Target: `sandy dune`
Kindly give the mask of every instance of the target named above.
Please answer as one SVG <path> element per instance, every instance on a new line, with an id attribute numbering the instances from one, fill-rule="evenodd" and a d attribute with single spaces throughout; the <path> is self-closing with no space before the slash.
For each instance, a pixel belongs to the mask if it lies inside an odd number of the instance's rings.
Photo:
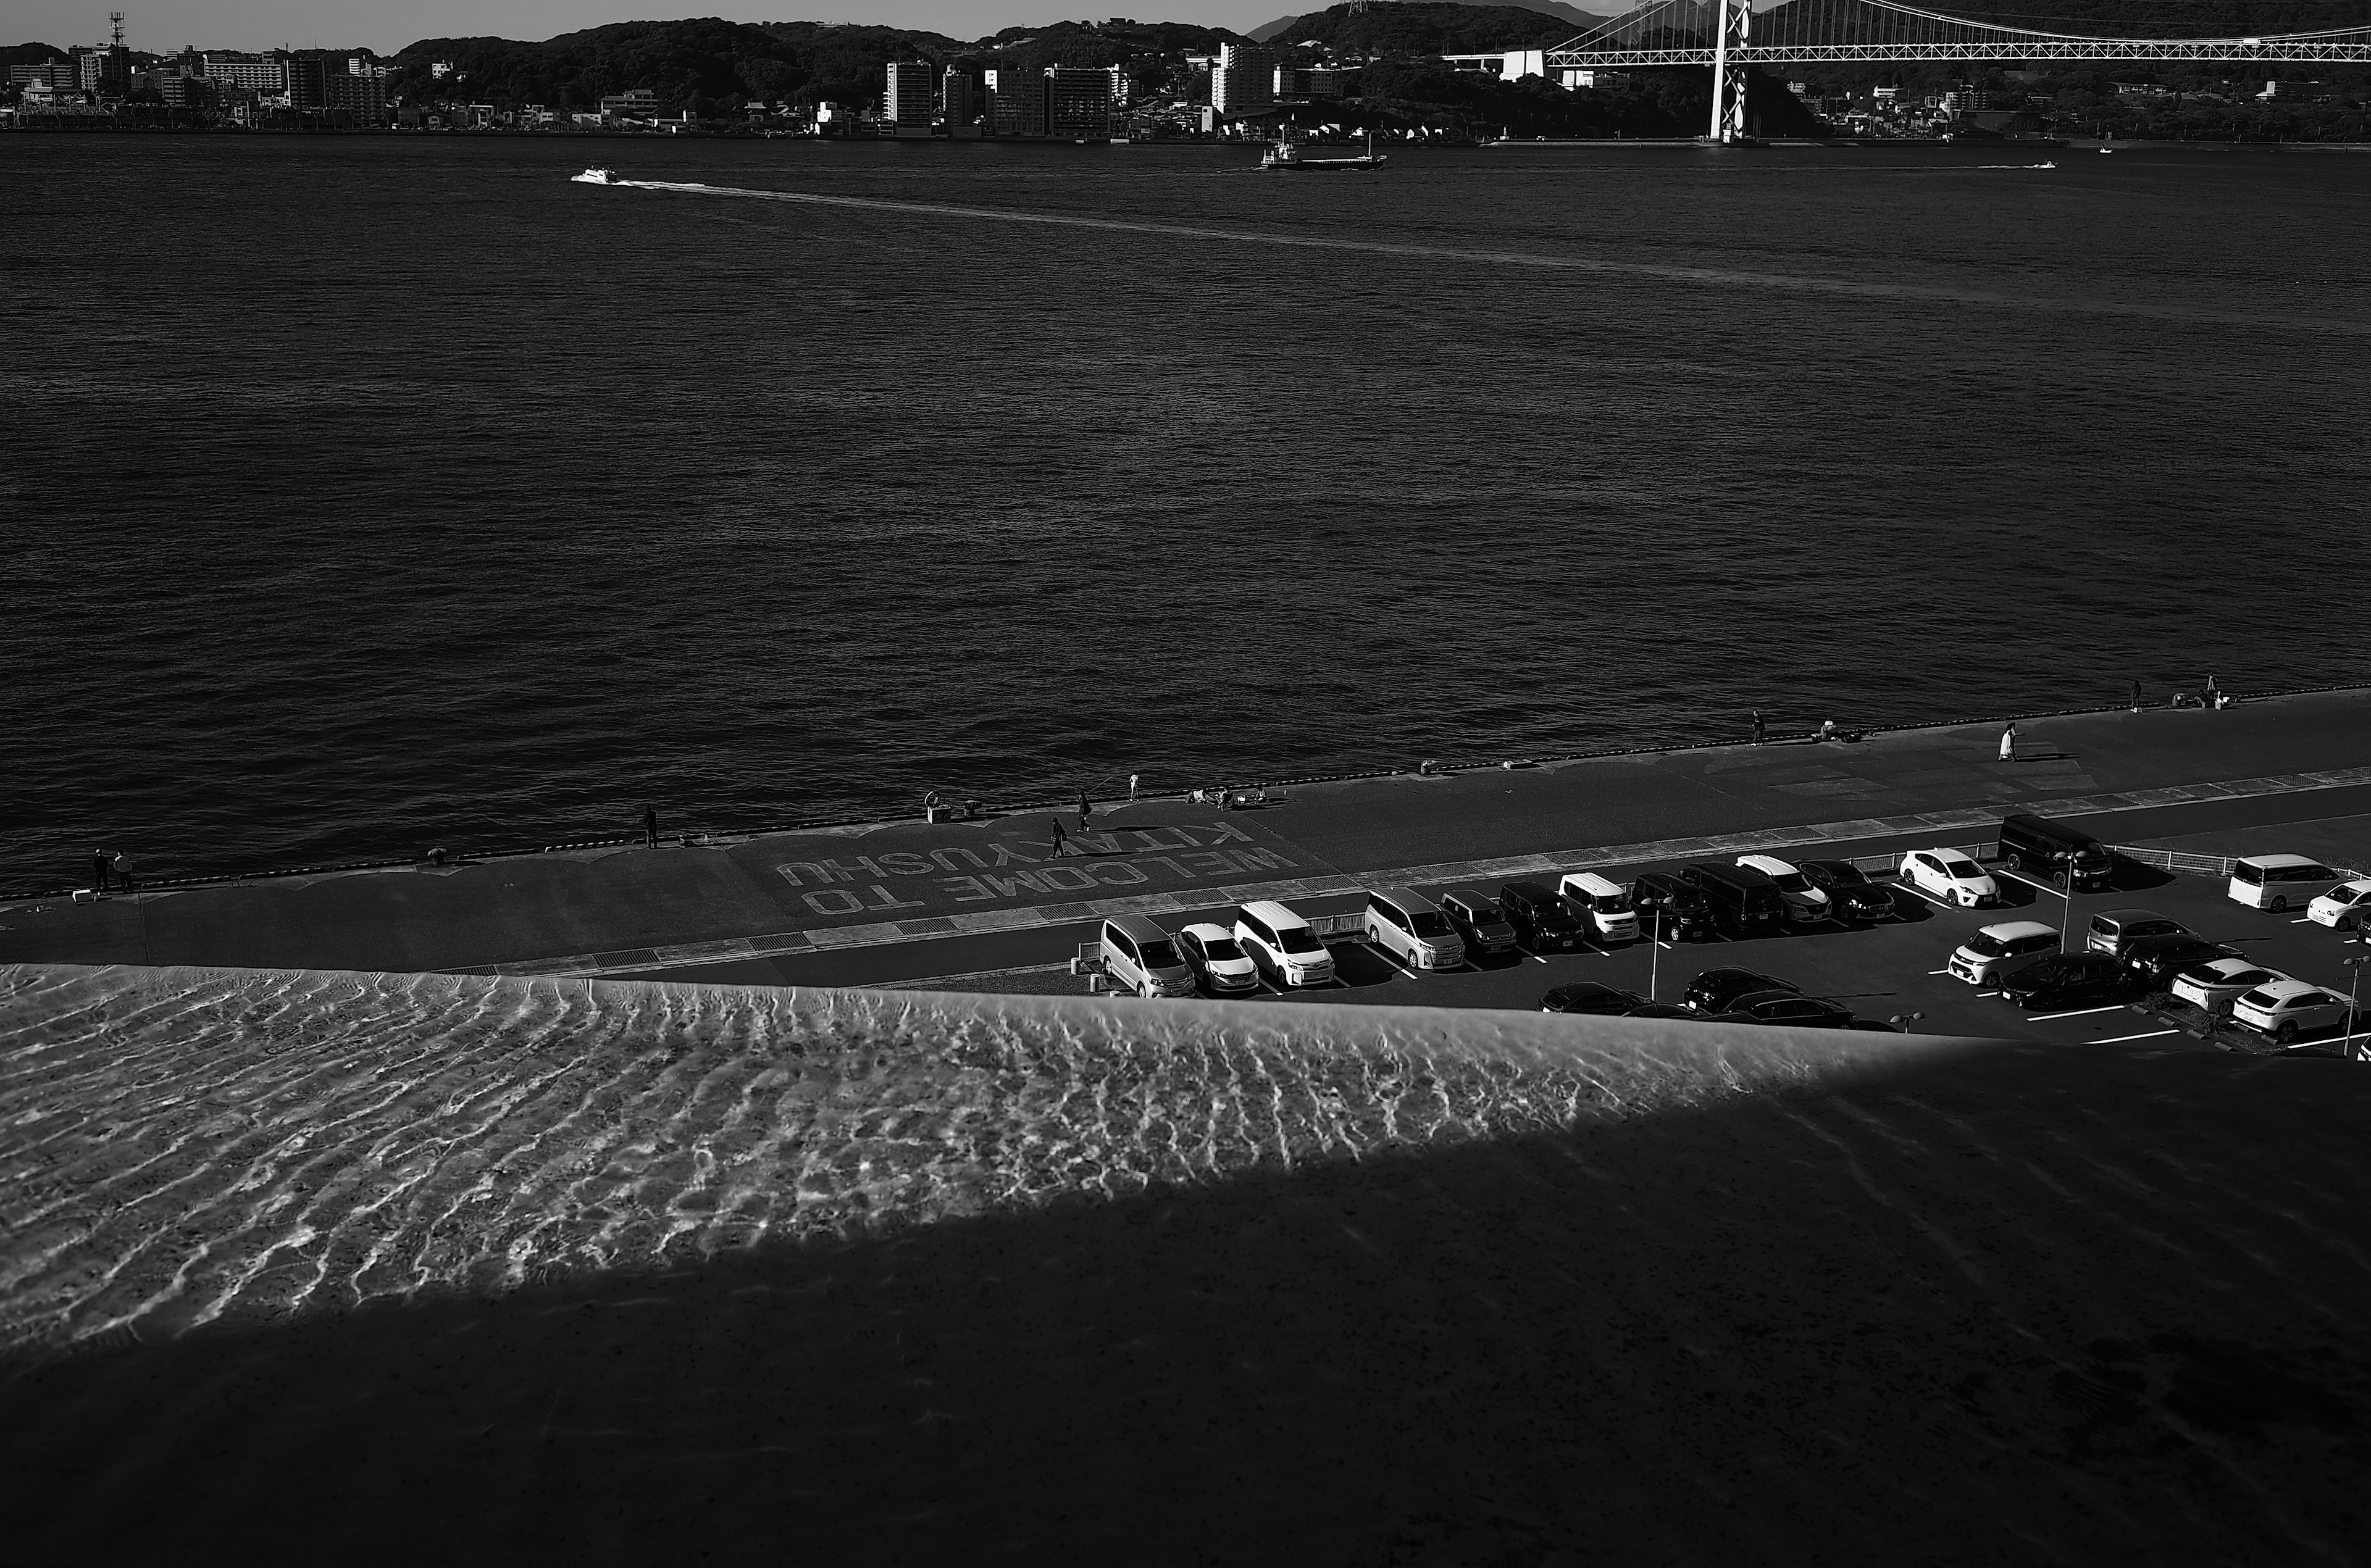
<path id="1" fill-rule="evenodd" d="M 2371 1277 L 2360 1144 L 2371 1078 L 2343 1064 L 1380 1009 L 1270 1009 L 381 975 L 0 968 L 0 1323 L 10 1358 L 1 1526 L 40 1550 L 141 1559 L 221 1541 L 257 1558 L 685 1560 L 804 1545 L 832 1558 L 1173 1562 L 2362 1560 L 2371 1369 L 2355 1322 Z"/>

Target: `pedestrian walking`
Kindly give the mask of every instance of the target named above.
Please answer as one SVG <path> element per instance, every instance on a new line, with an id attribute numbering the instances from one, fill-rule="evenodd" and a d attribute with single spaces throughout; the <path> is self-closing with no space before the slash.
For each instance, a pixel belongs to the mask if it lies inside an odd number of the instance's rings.
<path id="1" fill-rule="evenodd" d="M 646 807 L 643 818 L 646 847 L 655 849 L 658 840 L 658 821 L 654 807 Z"/>
<path id="2" fill-rule="evenodd" d="M 2137 713 L 2142 710 L 2142 685 L 2136 679 L 2131 682 L 2131 711 Z"/>
<path id="3" fill-rule="evenodd" d="M 94 881 L 97 890 L 103 893 L 109 889 L 110 859 L 108 854 L 101 849 L 94 848 L 92 856 Z"/>
<path id="4" fill-rule="evenodd" d="M 1054 857 L 1060 858 L 1067 853 L 1067 835 L 1058 819 L 1055 818 L 1052 823 L 1051 835 Z"/>
<path id="5" fill-rule="evenodd" d="M 1758 710 L 1752 710 L 1751 716 L 1753 744 L 1764 744 L 1766 733 L 1765 721 L 1763 714 Z"/>
<path id="6" fill-rule="evenodd" d="M 1129 800 L 1132 803 L 1139 799 L 1139 793 L 1140 773 L 1130 773 L 1128 779 Z"/>
<path id="7" fill-rule="evenodd" d="M 2006 728 L 2000 740 L 1998 758 L 2001 762 L 2014 762 L 2017 739 L 2017 724 L 2012 721 Z"/>
<path id="8" fill-rule="evenodd" d="M 1079 831 L 1084 834 L 1089 828 L 1093 810 L 1092 802 L 1083 790 L 1079 801 L 1078 810 L 1079 817 Z"/>
<path id="9" fill-rule="evenodd" d="M 133 892 L 133 881 L 127 856 L 120 851 L 111 855 L 110 861 L 116 882 L 121 891 L 127 893 Z"/>

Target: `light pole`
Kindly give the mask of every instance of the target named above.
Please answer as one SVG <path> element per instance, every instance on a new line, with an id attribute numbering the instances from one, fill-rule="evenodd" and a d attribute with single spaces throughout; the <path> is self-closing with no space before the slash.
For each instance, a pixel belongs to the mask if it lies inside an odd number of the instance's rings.
<path id="1" fill-rule="evenodd" d="M 2356 997 L 2363 968 L 2371 962 L 2371 956 L 2359 955 L 2341 961 L 2352 971 L 2346 1019 L 2346 1032 L 2342 1054 L 2344 1060 L 2356 1060 L 2355 1050 Z M 2366 945 L 2371 945 L 2371 929 L 2367 929 L 2364 939 Z"/>
<path id="2" fill-rule="evenodd" d="M 1652 924 L 1650 928 L 1650 976 L 1649 1001 L 1659 1000 L 1658 991 L 1659 980 L 1659 963 L 1661 947 L 1660 937 L 1660 904 L 1651 913 Z"/>

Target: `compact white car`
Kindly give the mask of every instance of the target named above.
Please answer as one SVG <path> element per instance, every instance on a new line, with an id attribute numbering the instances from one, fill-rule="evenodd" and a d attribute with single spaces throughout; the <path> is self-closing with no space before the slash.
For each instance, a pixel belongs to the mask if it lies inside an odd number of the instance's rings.
<path id="1" fill-rule="evenodd" d="M 2227 1011 L 2238 995 L 2260 986 L 2292 978 L 2281 973 L 2261 967 L 2249 959 L 2211 959 L 2183 969 L 2174 979 L 2169 991 L 2175 998 L 2214 1014 Z"/>
<path id="2" fill-rule="evenodd" d="M 2361 928 L 2371 923 L 2371 878 L 2348 882 L 2315 898 L 2307 907 L 2307 917 L 2311 921 L 2342 931 Z"/>
<path id="3" fill-rule="evenodd" d="M 2242 858 L 2234 861 L 2227 889 L 2228 897 L 2250 907 L 2281 913 L 2292 906 L 2306 906 L 2348 881 L 2334 869 L 2302 855 L 2279 854 Z"/>
<path id="4" fill-rule="evenodd" d="M 1258 988 L 1257 968 L 1227 929 L 1212 923 L 1194 923 L 1182 928 L 1174 940 L 1178 948 L 1198 976 L 1216 993 L 1250 991 Z"/>
<path id="5" fill-rule="evenodd" d="M 1998 898 L 1998 883 L 1973 859 L 1957 849 L 1940 847 L 1906 852 L 1903 857 L 1897 872 L 1901 879 L 1921 892 L 1945 903 L 1971 908 L 1995 904 Z"/>
<path id="6" fill-rule="evenodd" d="M 1597 872 L 1565 873 L 1558 882 L 1557 892 L 1565 905 L 1591 935 L 1602 940 L 1625 942 L 1637 940 L 1639 927 L 1630 893 L 1620 884 Z"/>
<path id="7" fill-rule="evenodd" d="M 2232 1020 L 2268 1035 L 2278 1043 L 2288 1044 L 2303 1031 L 2347 1025 L 2349 1004 L 2345 996 L 2303 981 L 2282 978 L 2242 993 L 2233 1001 Z"/>
<path id="8" fill-rule="evenodd" d="M 1802 871 L 1791 863 L 1769 855 L 1751 854 L 1739 857 L 1735 863 L 1741 867 L 1760 870 L 1769 877 L 1777 887 L 1794 922 L 1810 922 L 1827 919 L 1833 912 L 1830 894 L 1811 883 Z"/>
<path id="9" fill-rule="evenodd" d="M 2013 921 L 1986 926 L 1956 950 L 1946 965 L 1950 974 L 1976 986 L 1990 985 L 2002 970 L 2034 955 L 2058 951 L 2062 937 L 2058 928 L 2036 921 Z"/>
<path id="10" fill-rule="evenodd" d="M 1232 935 L 1252 962 L 1282 986 L 1313 986 L 1330 983 L 1336 974 L 1333 956 L 1307 921 L 1279 901 L 1256 901 L 1239 908 Z"/>

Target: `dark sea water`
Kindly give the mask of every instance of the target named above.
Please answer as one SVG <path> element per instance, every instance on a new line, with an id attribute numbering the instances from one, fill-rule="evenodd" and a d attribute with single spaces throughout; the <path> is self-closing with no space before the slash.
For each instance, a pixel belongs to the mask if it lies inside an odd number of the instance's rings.
<path id="1" fill-rule="evenodd" d="M 1073 791 L 1140 770 L 1154 786 L 1737 735 L 1752 708 L 1789 727 L 2053 709 L 2220 678 L 2239 690 L 2361 678 L 2371 156 L 2339 153 L 1542 149 L 1409 153 L 1375 178 L 1260 177 L 1244 150 L 438 138 L 0 137 L 0 526 L 6 540 L 0 885 L 54 884 L 104 842 L 153 877 L 625 833 L 654 801 L 671 828 L 748 825 L 912 803 L 930 787 L 1001 799 Z M 587 161 L 637 179 L 909 204 L 855 207 L 570 183 Z"/>

